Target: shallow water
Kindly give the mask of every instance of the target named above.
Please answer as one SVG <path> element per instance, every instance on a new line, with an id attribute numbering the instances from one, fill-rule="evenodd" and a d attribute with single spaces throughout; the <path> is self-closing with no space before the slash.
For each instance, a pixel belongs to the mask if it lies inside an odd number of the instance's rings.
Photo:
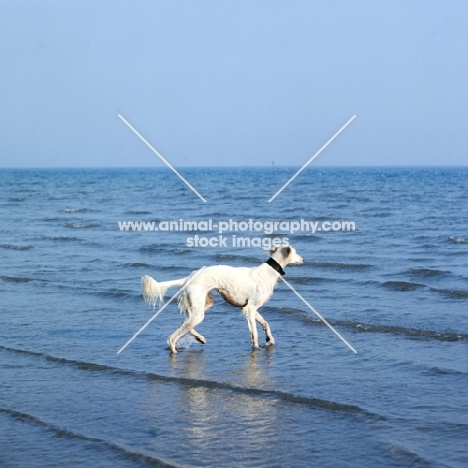
<path id="1" fill-rule="evenodd" d="M 467 466 L 468 302 L 468 262 L 467 171 L 463 169 L 309 169 L 270 203 L 266 201 L 295 173 L 295 169 L 186 169 L 181 172 L 208 201 L 204 203 L 167 170 L 0 170 L 1 327 L 0 332 L 0 466 L 324 466 L 439 466 L 458 467 Z M 260 232 L 227 232 L 228 247 L 188 248 L 185 241 L 193 232 L 120 232 L 118 221 L 208 220 L 354 221 L 355 232 L 282 233 L 306 260 L 304 265 L 286 267 L 286 279 L 359 351 L 355 355 L 281 282 L 263 311 L 278 344 L 252 351 L 245 317 L 218 297 L 198 330 L 208 339 L 204 347 L 189 336 L 182 338 L 178 355 L 170 355 L 165 340 L 183 320 L 173 303 L 118 356 L 117 352 L 154 313 L 141 300 L 140 278 L 147 273 L 159 281 L 180 278 L 205 265 L 255 266 L 269 257 L 261 248 L 232 248 L 232 235 L 273 238 Z"/>

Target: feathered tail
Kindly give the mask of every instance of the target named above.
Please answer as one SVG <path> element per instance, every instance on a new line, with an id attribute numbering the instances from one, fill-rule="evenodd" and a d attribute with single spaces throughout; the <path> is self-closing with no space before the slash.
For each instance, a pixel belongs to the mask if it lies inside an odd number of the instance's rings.
<path id="1" fill-rule="evenodd" d="M 178 280 L 168 281 L 163 282 L 159 283 L 151 277 L 146 275 L 141 279 L 142 290 L 143 292 L 143 297 L 146 303 L 154 308 L 155 308 L 158 302 L 163 303 L 164 296 L 168 289 L 178 286 L 180 287 L 183 286 L 188 278 L 183 278 Z"/>

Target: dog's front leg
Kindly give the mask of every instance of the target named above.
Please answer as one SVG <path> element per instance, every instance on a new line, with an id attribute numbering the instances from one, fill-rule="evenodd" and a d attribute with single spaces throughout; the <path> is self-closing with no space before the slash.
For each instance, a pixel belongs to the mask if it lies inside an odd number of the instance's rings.
<path id="1" fill-rule="evenodd" d="M 256 309 L 251 307 L 246 307 L 245 312 L 247 319 L 251 337 L 251 341 L 254 348 L 257 349 L 259 348 L 258 341 L 258 336 L 256 324 Z"/>
<path id="2" fill-rule="evenodd" d="M 264 331 L 265 332 L 267 345 L 274 345 L 275 341 L 270 329 L 268 322 L 263 318 L 261 314 L 256 311 L 256 321 L 260 323 Z"/>
<path id="3" fill-rule="evenodd" d="M 203 344 L 206 344 L 206 340 L 205 337 L 200 334 L 193 328 L 194 329 L 189 330 L 190 335 L 194 336 L 197 340 L 198 341 Z"/>

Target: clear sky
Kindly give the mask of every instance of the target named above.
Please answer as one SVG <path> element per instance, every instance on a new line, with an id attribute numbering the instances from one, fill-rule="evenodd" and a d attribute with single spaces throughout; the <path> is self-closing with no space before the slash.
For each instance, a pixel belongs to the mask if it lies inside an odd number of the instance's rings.
<path id="1" fill-rule="evenodd" d="M 312 165 L 466 165 L 468 161 L 468 2 L 460 0 L 265 1 L 73 0 L 4 0 L 0 2 L 0 167 L 162 166 L 155 156 L 116 116 L 120 113 L 175 166 L 303 165 L 354 113 L 358 116 Z"/>

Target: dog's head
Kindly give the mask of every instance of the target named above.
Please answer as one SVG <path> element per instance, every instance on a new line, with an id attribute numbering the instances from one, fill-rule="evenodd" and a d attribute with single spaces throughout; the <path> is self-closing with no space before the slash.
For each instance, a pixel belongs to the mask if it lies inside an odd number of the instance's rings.
<path id="1" fill-rule="evenodd" d="M 284 267 L 289 264 L 300 264 L 304 263 L 303 258 L 297 254 L 296 250 L 290 246 L 285 247 L 275 247 L 270 250 L 270 254 L 272 258 L 282 266 Z"/>

